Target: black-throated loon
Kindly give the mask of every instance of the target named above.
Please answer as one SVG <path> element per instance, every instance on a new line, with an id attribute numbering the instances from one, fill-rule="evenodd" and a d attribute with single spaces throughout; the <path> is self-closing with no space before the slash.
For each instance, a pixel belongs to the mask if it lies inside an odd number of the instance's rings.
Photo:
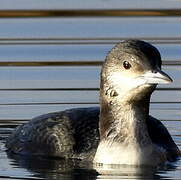
<path id="1" fill-rule="evenodd" d="M 96 163 L 111 164 L 146 165 L 157 165 L 165 161 L 173 161 L 180 155 L 180 151 L 174 142 L 165 126 L 158 120 L 149 115 L 149 110 L 150 96 L 155 89 L 157 84 L 164 83 L 168 83 L 172 82 L 171 78 L 161 70 L 161 59 L 159 51 L 153 46 L 146 42 L 138 40 L 127 40 L 117 44 L 108 54 L 102 68 L 101 74 L 100 97 L 100 107 L 80 108 L 70 109 L 59 112 L 51 113 L 34 118 L 29 122 L 18 127 L 8 138 L 6 143 L 7 151 L 25 155 L 39 155 L 56 157 L 81 159 L 91 161 Z"/>

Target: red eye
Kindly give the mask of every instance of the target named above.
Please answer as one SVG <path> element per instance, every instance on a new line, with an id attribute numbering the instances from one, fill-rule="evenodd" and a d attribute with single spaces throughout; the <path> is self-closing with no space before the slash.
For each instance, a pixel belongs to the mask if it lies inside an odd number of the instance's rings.
<path id="1" fill-rule="evenodd" d="M 131 68 L 131 64 L 127 61 L 124 61 L 123 63 L 123 67 L 126 69 L 130 69 Z"/>

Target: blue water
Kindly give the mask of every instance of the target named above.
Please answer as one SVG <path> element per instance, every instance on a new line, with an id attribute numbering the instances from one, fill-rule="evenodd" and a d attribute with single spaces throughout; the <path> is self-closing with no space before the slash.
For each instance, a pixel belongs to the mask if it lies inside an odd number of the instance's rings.
<path id="1" fill-rule="evenodd" d="M 120 0 L 94 0 L 90 1 L 70 0 L 66 0 L 68 1 L 62 0 L 63 1 L 55 0 L 50 0 L 52 1 L 46 0 L 26 0 L 26 2 L 23 0 L 6 0 L 6 1 L 2 3 L 0 8 L 3 9 L 93 9 L 108 9 L 112 8 L 116 9 L 125 8 L 137 8 L 141 9 L 148 8 L 146 9 L 153 8 L 178 8 L 181 6 L 181 2 L 176 0 L 154 0 L 150 1 L 138 0 L 126 0 L 128 1 Z"/>

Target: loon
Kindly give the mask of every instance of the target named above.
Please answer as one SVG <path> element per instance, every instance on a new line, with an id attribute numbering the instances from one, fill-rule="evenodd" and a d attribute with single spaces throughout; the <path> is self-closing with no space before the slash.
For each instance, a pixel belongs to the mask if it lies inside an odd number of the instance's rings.
<path id="1" fill-rule="evenodd" d="M 148 43 L 140 40 L 126 40 L 117 44 L 108 54 L 102 67 L 100 89 L 100 107 L 76 108 L 47 114 L 36 117 L 27 123 L 19 126 L 13 132 L 7 139 L 6 144 L 7 152 L 23 155 L 32 155 L 54 157 L 58 157 L 66 159 L 79 159 L 95 163 L 108 164 L 146 165 L 158 165 L 167 161 L 175 161 L 180 155 L 180 151 L 165 126 L 157 119 L 149 115 L 150 96 L 158 84 L 170 83 L 172 80 L 166 73 L 161 70 L 161 57 L 159 52 L 155 47 Z"/>

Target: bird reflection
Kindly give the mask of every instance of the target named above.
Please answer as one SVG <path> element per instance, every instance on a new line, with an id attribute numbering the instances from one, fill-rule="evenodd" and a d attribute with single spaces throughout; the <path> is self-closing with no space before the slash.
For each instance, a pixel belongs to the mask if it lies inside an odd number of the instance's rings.
<path id="1" fill-rule="evenodd" d="M 34 175 L 33 177 L 44 179 L 61 179 L 80 180 L 84 180 L 109 179 L 146 179 L 165 179 L 165 178 L 169 179 L 169 177 L 162 176 L 167 170 L 174 171 L 177 167 L 173 164 L 165 165 L 161 167 L 156 169 L 156 168 L 141 166 L 116 165 L 102 166 L 101 164 L 93 165 L 92 163 L 84 162 L 77 160 L 70 160 L 43 157 L 39 156 L 40 157 L 30 156 L 21 156 L 11 153 L 7 153 L 8 157 L 11 161 L 11 165 L 16 168 L 23 168 L 27 170 Z"/>

